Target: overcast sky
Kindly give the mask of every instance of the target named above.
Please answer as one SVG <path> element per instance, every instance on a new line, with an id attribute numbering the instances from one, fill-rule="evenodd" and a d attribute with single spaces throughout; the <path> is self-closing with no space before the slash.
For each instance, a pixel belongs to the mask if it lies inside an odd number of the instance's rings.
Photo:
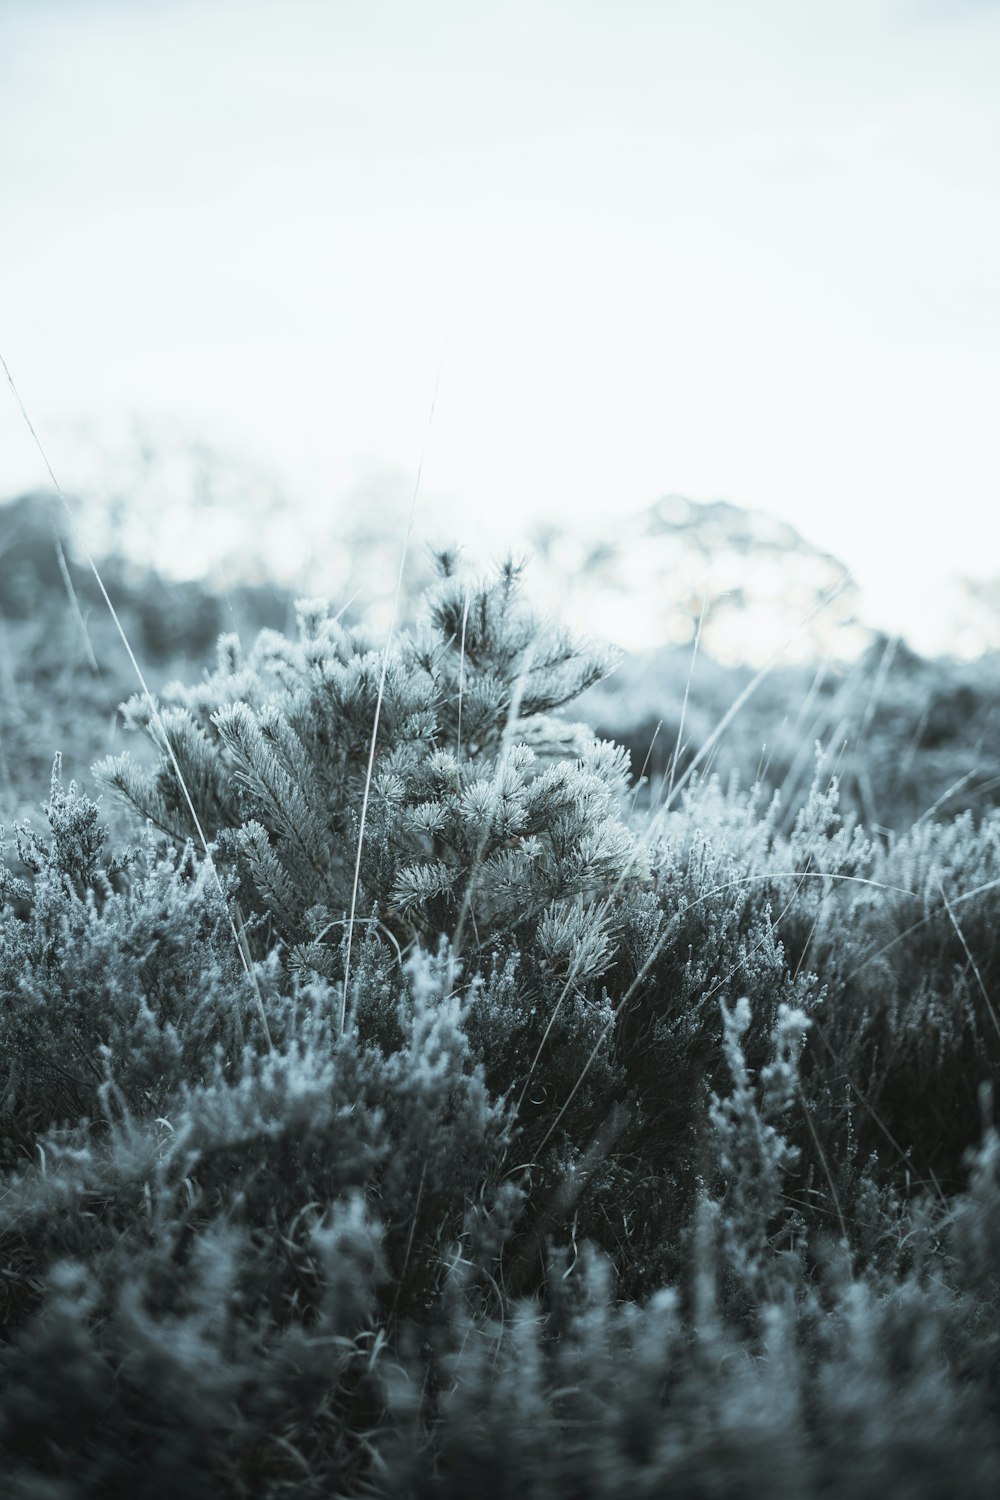
<path id="1" fill-rule="evenodd" d="M 554 514 L 613 531 L 622 514 L 671 491 L 769 509 L 845 559 L 880 598 L 886 624 L 913 628 L 946 571 L 1000 574 L 1000 0 L 455 0 L 191 0 L 0 0 L 0 347 L 57 470 L 74 483 L 79 425 L 105 432 L 132 416 L 243 450 L 327 510 L 374 481 L 409 488 L 426 437 L 425 504 L 446 508 L 458 534 L 517 535 L 530 514 Z M 12 400 L 0 393 L 0 494 L 42 480 L 42 470 Z"/>

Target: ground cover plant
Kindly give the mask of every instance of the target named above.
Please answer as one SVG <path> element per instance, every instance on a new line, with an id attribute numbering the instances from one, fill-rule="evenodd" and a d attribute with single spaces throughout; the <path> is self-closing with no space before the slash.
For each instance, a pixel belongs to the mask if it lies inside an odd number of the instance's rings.
<path id="1" fill-rule="evenodd" d="M 104 757 L 86 789 L 54 762 L 43 817 L 9 835 L 0 869 L 0 1461 L 11 1497 L 200 1496 L 946 1496 L 994 1494 L 1000 1481 L 1000 1149 L 992 1092 L 1000 1058 L 1000 813 L 982 801 L 956 814 L 946 804 L 894 831 L 865 829 L 840 801 L 837 746 L 808 746 L 809 772 L 785 791 L 668 766 L 643 790 L 630 777 L 628 753 L 578 722 L 576 703 L 609 669 L 610 659 L 528 611 L 514 564 L 476 579 L 445 554 L 417 619 L 387 645 L 318 600 L 300 603 L 292 629 L 220 635 L 214 665 L 124 704 L 136 752 Z"/>

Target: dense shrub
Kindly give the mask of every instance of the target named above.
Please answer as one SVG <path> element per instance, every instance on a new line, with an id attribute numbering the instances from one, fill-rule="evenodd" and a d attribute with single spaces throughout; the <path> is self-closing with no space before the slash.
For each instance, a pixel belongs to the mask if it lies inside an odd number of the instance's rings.
<path id="1" fill-rule="evenodd" d="M 933 1496 L 994 1494 L 1000 1481 L 1000 1157 L 991 1089 L 1000 1062 L 999 825 L 996 814 L 924 820 L 897 838 L 864 834 L 822 757 L 797 803 L 697 777 L 660 808 L 637 809 L 622 753 L 560 715 L 608 663 L 523 609 L 513 566 L 475 584 L 445 558 L 422 624 L 384 650 L 313 602 L 300 606 L 296 641 L 267 630 L 247 653 L 223 636 L 214 673 L 125 710 L 151 744 L 148 765 L 117 756 L 99 772 L 139 816 L 134 847 L 108 838 L 97 804 L 53 770 L 45 836 L 21 825 L 0 869 L 0 1241 L 0 1459 L 11 1496 L 576 1496 Z"/>

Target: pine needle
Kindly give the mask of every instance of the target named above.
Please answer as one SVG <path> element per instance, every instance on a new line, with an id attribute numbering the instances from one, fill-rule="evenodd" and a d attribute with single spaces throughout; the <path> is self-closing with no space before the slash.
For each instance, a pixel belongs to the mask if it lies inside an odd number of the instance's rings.
<path id="1" fill-rule="evenodd" d="M 358 839 L 348 926 L 343 983 L 338 1019 L 338 1034 L 342 1035 L 344 1030 L 352 953 L 354 927 L 356 918 L 364 840 L 379 728 L 389 661 L 401 597 L 405 565 L 414 524 L 417 502 L 429 437 L 433 422 L 448 343 L 446 335 L 435 383 L 412 495 L 407 527 L 401 552 L 389 626 L 382 656 L 379 685 L 373 723 L 359 824 Z"/>

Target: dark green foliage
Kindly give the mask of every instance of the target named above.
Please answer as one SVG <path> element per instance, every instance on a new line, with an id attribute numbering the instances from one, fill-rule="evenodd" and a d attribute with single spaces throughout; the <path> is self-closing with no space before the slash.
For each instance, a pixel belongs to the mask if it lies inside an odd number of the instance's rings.
<path id="1" fill-rule="evenodd" d="M 45 837 L 21 826 L 0 873 L 0 1463 L 7 1494 L 33 1500 L 146 1496 L 393 1497 L 876 1496 L 992 1496 L 1000 1484 L 1000 1158 L 991 1086 L 1000 1068 L 1000 823 L 995 813 L 919 823 L 900 837 L 871 839 L 855 825 L 823 760 L 792 805 L 694 778 L 664 811 L 630 812 L 623 754 L 558 715 L 605 663 L 521 609 L 515 568 L 472 586 L 445 559 L 422 626 L 384 650 L 306 602 L 295 642 L 267 631 L 246 655 L 224 636 L 212 675 L 127 711 L 153 742 L 149 769 L 118 757 L 101 772 L 141 814 L 136 847 L 113 848 L 95 803 L 53 771 Z"/>

